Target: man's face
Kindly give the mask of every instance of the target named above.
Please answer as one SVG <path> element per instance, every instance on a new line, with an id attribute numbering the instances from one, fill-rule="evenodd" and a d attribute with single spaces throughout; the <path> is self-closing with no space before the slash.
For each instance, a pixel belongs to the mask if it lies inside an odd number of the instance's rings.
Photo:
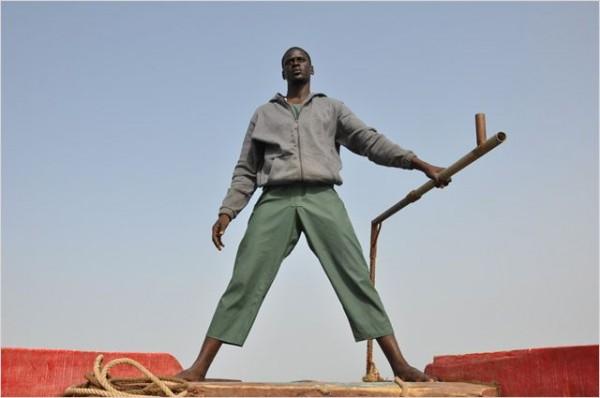
<path id="1" fill-rule="evenodd" d="M 283 78 L 289 82 L 302 82 L 310 80 L 310 75 L 314 74 L 313 68 L 305 53 L 300 50 L 295 49 L 286 54 L 283 63 L 283 70 L 282 72 Z"/>

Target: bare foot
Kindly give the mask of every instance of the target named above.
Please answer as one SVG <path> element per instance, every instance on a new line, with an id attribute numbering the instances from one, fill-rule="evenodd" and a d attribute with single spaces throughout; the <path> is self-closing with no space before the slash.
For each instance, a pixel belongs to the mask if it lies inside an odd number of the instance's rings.
<path id="1" fill-rule="evenodd" d="M 203 381 L 205 380 L 205 376 L 196 372 L 193 368 L 189 368 L 182 371 L 173 376 L 175 377 L 183 379 L 188 381 L 195 382 Z"/>
<path id="2" fill-rule="evenodd" d="M 426 374 L 411 366 L 407 365 L 407 366 L 400 369 L 395 375 L 404 381 L 411 382 L 430 382 L 437 381 L 437 379 L 433 377 L 427 376 Z"/>

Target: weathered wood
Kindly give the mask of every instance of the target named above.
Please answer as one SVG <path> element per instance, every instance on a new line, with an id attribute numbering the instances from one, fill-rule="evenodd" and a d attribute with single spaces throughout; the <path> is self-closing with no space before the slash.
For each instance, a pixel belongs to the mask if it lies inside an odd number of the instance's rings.
<path id="1" fill-rule="evenodd" d="M 324 396 L 337 397 L 377 396 L 386 397 L 408 396 L 417 397 L 437 397 L 498 396 L 498 392 L 495 386 L 491 385 L 474 384 L 457 382 L 450 383 L 446 382 L 404 382 L 405 389 L 393 382 L 355 383 L 339 383 L 312 381 L 304 381 L 300 382 L 280 383 L 223 382 L 199 382 L 191 383 L 190 392 L 191 396 L 222 397 L 226 396 L 267 397 L 320 397 Z"/>

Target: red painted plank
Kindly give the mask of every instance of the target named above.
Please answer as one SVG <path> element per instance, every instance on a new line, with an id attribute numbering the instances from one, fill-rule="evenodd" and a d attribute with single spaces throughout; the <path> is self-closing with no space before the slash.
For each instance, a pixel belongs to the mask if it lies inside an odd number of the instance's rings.
<path id="1" fill-rule="evenodd" d="M 85 383 L 84 375 L 92 371 L 95 358 L 100 354 L 104 355 L 104 365 L 113 359 L 126 357 L 137 361 L 156 375 L 172 375 L 182 370 L 181 364 L 170 354 L 164 353 L 99 352 L 87 351 L 17 348 L 16 348 L 2 348 L 1 367 L 2 371 L 0 396 L 61 396 L 68 386 Z M 119 365 L 111 369 L 110 374 L 117 377 L 142 377 L 141 373 L 131 366 Z"/>
<path id="2" fill-rule="evenodd" d="M 458 381 L 492 383 L 497 383 L 500 387 L 500 395 L 508 396 L 599 396 L 599 350 L 598 345 L 584 346 L 558 347 L 460 355 L 435 356 L 433 363 L 426 366 L 426 373 L 438 377 L 444 381 Z"/>

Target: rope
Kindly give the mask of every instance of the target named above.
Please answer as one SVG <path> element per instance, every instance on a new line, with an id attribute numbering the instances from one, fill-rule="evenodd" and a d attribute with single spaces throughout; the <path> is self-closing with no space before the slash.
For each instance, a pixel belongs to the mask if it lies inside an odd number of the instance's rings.
<path id="1" fill-rule="evenodd" d="M 374 362 L 372 361 L 368 363 L 368 367 L 367 374 L 361 379 L 365 382 L 376 382 L 385 381 L 385 380 L 381 375 Z"/>
<path id="2" fill-rule="evenodd" d="M 127 358 L 114 359 L 102 367 L 103 355 L 98 355 L 94 362 L 93 372 L 86 375 L 87 382 L 81 385 L 68 387 L 65 392 L 65 396 L 94 396 L 109 397 L 122 396 L 126 397 L 149 396 L 157 396 L 182 397 L 187 396 L 189 383 L 185 380 L 173 377 L 157 377 L 139 363 L 134 360 Z M 108 372 L 112 367 L 125 364 L 136 368 L 147 377 L 142 378 L 112 378 Z"/>
<path id="3" fill-rule="evenodd" d="M 394 381 L 401 389 L 401 395 L 399 396 L 404 396 L 402 397 L 408 396 L 408 389 L 409 389 L 406 383 L 400 378 L 396 376 L 394 379 Z"/>

